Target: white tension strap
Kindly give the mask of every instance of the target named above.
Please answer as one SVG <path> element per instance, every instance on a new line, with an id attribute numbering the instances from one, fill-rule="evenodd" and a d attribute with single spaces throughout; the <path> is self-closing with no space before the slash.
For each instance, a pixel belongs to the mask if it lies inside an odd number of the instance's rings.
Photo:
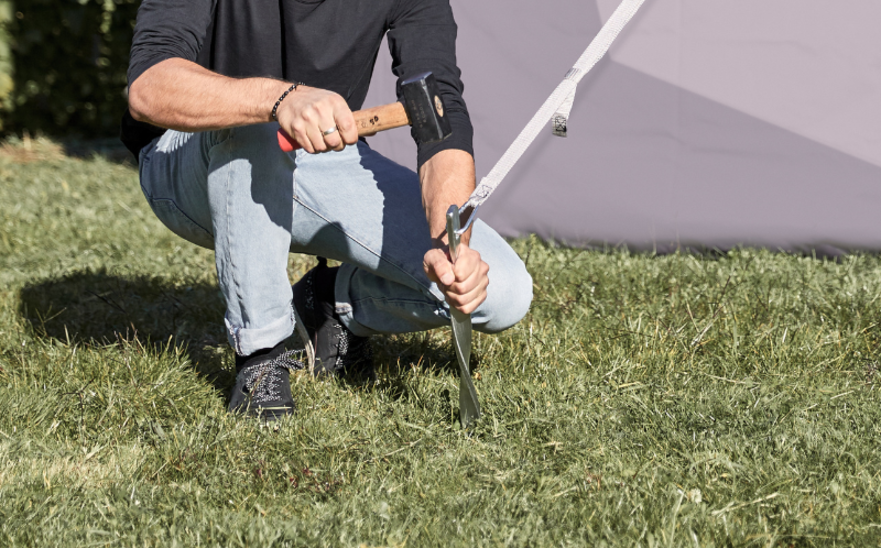
<path id="1" fill-rule="evenodd" d="M 474 219 L 476 210 L 493 192 L 545 126 L 551 119 L 553 134 L 566 137 L 569 115 L 571 111 L 578 82 L 587 74 L 606 53 L 623 28 L 632 18 L 645 0 L 624 0 L 602 28 L 586 50 L 566 75 L 562 83 L 558 86 L 487 176 L 483 178 L 468 200 L 460 210 L 460 215 L 467 211 L 469 215 L 461 230 L 466 230 Z"/>

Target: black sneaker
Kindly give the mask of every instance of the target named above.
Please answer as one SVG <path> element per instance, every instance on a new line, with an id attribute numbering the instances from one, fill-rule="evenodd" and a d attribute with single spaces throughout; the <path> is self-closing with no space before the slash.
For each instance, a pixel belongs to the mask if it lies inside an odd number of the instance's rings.
<path id="1" fill-rule="evenodd" d="M 326 259 L 319 257 L 319 265 L 308 272 L 293 287 L 293 299 L 298 329 L 307 346 L 307 352 L 313 352 L 314 359 L 313 372 L 316 376 L 327 375 L 343 375 L 349 378 L 363 380 L 372 380 L 374 377 L 371 348 L 367 337 L 356 336 L 340 322 L 335 310 L 334 285 L 338 268 L 328 268 Z"/>
<path id="2" fill-rule="evenodd" d="M 304 351 L 284 351 L 282 344 L 272 349 L 246 358 L 237 357 L 237 375 L 229 406 L 231 412 L 259 417 L 270 422 L 293 413 L 295 405 L 290 386 L 290 372 L 306 368 L 302 360 Z"/>

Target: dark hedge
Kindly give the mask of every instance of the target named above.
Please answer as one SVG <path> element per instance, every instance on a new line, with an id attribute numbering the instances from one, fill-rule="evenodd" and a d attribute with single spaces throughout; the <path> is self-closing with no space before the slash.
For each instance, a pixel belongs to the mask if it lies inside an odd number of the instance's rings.
<path id="1" fill-rule="evenodd" d="M 139 0 L 15 0 L 8 31 L 12 61 L 13 88 L 10 109 L 3 113 L 3 131 L 19 133 L 25 131 L 57 136 L 104 137 L 118 135 L 119 118 L 126 107 L 126 72 L 133 28 Z"/>

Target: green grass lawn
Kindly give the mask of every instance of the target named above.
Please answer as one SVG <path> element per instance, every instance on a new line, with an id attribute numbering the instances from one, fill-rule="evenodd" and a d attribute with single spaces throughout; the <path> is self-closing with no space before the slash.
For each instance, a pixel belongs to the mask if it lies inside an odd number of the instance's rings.
<path id="1" fill-rule="evenodd" d="M 46 141 L 4 146 L 0 164 L 0 546 L 566 546 L 857 546 L 881 544 L 881 418 L 878 363 L 881 352 L 881 257 L 857 255 L 834 261 L 748 249 L 712 256 L 643 254 L 562 249 L 531 239 L 513 242 L 535 279 L 533 310 L 516 328 L 497 336 L 475 336 L 475 382 L 485 415 L 471 433 L 458 428 L 458 381 L 449 330 L 375 339 L 380 381 L 369 387 L 295 377 L 298 412 L 272 429 L 225 412 L 235 368 L 222 328 L 223 303 L 216 284 L 212 254 L 176 238 L 153 217 L 140 192 L 135 168 L 101 159 L 67 158 Z M 315 262 L 309 257 L 291 257 L 290 276 L 295 280 Z"/>

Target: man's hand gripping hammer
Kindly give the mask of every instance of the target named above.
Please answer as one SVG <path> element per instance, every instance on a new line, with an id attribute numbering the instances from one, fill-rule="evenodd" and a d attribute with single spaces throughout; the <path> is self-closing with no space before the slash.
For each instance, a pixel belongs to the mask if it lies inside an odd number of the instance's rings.
<path id="1" fill-rule="evenodd" d="M 410 125 L 418 142 L 427 143 L 445 140 L 452 132 L 437 85 L 436 79 L 432 73 L 428 72 L 404 81 L 401 85 L 403 101 L 358 111 L 353 113 L 358 130 L 359 136 L 369 136 L 381 131 Z M 288 152 L 301 148 L 298 142 L 283 130 L 279 129 L 278 134 L 279 145 L 283 151 Z"/>

